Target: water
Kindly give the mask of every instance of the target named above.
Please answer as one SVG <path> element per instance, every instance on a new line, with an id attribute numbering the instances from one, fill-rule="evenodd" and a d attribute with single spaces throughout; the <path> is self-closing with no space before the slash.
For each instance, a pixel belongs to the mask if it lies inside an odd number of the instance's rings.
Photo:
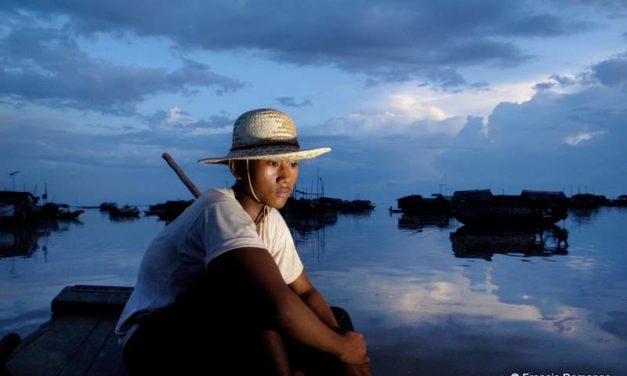
<path id="1" fill-rule="evenodd" d="M 568 219 L 552 230 L 539 233 L 476 233 L 461 229 L 458 223 L 440 218 L 407 218 L 381 210 L 360 216 L 338 215 L 315 222 L 293 218 L 289 221 L 309 278 L 331 303 L 346 308 L 351 314 L 356 327 L 367 336 L 374 375 L 444 374 L 449 375 L 509 375 L 513 373 L 558 374 L 605 374 L 618 375 L 627 373 L 627 252 L 627 210 L 606 208 L 590 212 L 571 212 Z M 61 223 L 56 227 L 40 228 L 35 240 L 19 232 L 0 232 L 1 257 L 0 262 L 0 336 L 14 330 L 24 336 L 49 319 L 50 300 L 67 284 L 133 285 L 144 249 L 164 224 L 151 217 L 115 223 L 97 210 L 86 210 L 79 223 Z M 6 247 L 13 242 L 26 243 L 26 255 L 17 255 Z"/>

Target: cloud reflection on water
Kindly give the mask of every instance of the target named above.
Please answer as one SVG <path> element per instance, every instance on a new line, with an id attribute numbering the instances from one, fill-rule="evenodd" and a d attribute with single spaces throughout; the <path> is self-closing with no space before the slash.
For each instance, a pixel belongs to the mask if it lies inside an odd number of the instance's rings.
<path id="1" fill-rule="evenodd" d="M 334 227 L 326 229 L 325 258 L 334 260 L 320 266 L 306 262 L 311 278 L 332 303 L 349 309 L 358 328 L 366 333 L 375 360 L 373 366 L 378 374 L 455 374 L 456 361 L 437 363 L 443 353 L 450 359 L 459 356 L 466 365 L 457 364 L 459 371 L 475 369 L 476 374 L 502 374 L 516 364 L 525 365 L 530 370 L 557 365 L 556 371 L 590 370 L 598 372 L 625 369 L 626 361 L 622 355 L 627 349 L 627 342 L 620 324 L 627 324 L 627 308 L 623 292 L 615 287 L 627 284 L 618 266 L 625 256 L 604 248 L 600 241 L 620 217 L 605 217 L 606 223 L 582 228 L 578 217 L 566 222 L 564 226 L 538 233 L 497 233 L 491 243 L 489 233 L 472 234 L 483 238 L 484 254 L 475 246 L 475 254 L 460 259 L 448 235 L 460 231 L 453 226 L 444 227 L 436 223 L 412 225 L 399 220 L 396 234 L 380 230 L 387 223 L 394 223 L 396 217 L 386 219 L 379 213 L 370 225 L 362 222 L 358 232 L 341 219 Z M 613 232 L 614 246 L 623 233 Z M 599 278 L 599 273 L 611 279 L 611 284 Z M 377 366 L 376 357 L 385 360 L 385 365 Z M 389 369 L 390 364 L 399 364 L 399 369 Z M 595 358 L 586 358 L 592 352 Z M 560 240 L 569 242 L 567 247 Z"/>

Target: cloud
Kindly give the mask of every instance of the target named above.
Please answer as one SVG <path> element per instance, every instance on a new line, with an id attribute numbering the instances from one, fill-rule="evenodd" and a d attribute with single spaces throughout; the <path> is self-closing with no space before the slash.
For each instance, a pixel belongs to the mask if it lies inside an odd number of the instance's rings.
<path id="1" fill-rule="evenodd" d="M 311 100 L 309 99 L 305 99 L 298 103 L 294 97 L 279 97 L 274 99 L 282 105 L 289 107 L 298 107 L 311 106 L 312 104 Z"/>
<path id="2" fill-rule="evenodd" d="M 478 188 L 506 189 L 513 194 L 525 188 L 559 190 L 566 190 L 570 186 L 588 186 L 595 192 L 612 195 L 619 195 L 627 181 L 627 155 L 622 151 L 627 139 L 625 124 L 627 117 L 627 92 L 617 85 L 617 76 L 623 64 L 617 64 L 616 59 L 610 59 L 591 68 L 595 72 L 599 72 L 598 67 L 608 62 L 613 69 L 604 70 L 604 78 L 599 77 L 600 83 L 579 82 L 575 91 L 561 92 L 548 88 L 539 91 L 529 100 L 521 103 L 503 102 L 496 106 L 485 122 L 479 118 L 470 118 L 463 129 L 455 139 L 454 145 L 438 157 L 435 164 L 457 189 Z M 551 86 L 571 85 L 576 81 L 552 76 Z"/>
<path id="3" fill-rule="evenodd" d="M 171 122 L 189 117 L 177 107 L 167 111 L 161 126 L 155 126 L 149 130 L 141 130 L 133 129 L 129 131 L 120 130 L 107 134 L 95 133 L 90 129 L 64 119 L 23 116 L 0 116 L 0 158 L 20 159 L 38 161 L 43 163 L 54 162 L 86 166 L 135 168 L 140 169 L 161 164 L 160 157 L 163 152 L 169 150 L 176 150 L 178 155 L 185 161 L 195 161 L 208 153 L 220 154 L 227 150 L 230 143 L 230 134 L 223 132 L 215 132 L 209 135 L 199 135 L 197 130 L 201 125 L 210 121 L 195 121 L 183 125 L 187 120 L 177 124 Z"/>
<path id="4" fill-rule="evenodd" d="M 212 115 L 206 120 L 197 120 L 188 113 L 184 111 L 177 106 L 175 106 L 167 110 L 158 110 L 152 115 L 145 118 L 151 129 L 160 131 L 173 132 L 182 132 L 195 135 L 221 133 L 230 133 L 232 129 L 232 125 L 235 121 L 226 115 Z"/>
<path id="5" fill-rule="evenodd" d="M 398 136 L 419 137 L 434 134 L 440 134 L 453 135 L 460 131 L 464 123 L 464 117 L 451 115 L 442 109 L 430 103 L 430 99 L 412 92 L 399 91 L 395 94 L 389 94 L 378 99 L 364 110 L 352 112 L 340 117 L 330 119 L 320 126 L 314 129 L 317 134 L 336 135 L 345 135 L 355 138 L 366 138 L 386 136 Z"/>
<path id="6" fill-rule="evenodd" d="M 165 93 L 191 93 L 192 88 L 209 88 L 220 94 L 237 90 L 243 86 L 241 82 L 212 72 L 209 66 L 192 60 L 184 60 L 180 68 L 171 70 L 133 65 L 119 66 L 104 61 L 91 59 L 86 53 L 80 50 L 75 39 L 66 30 L 50 27 L 31 27 L 23 25 L 14 28 L 0 38 L 0 95 L 5 101 L 18 105 L 26 103 L 36 103 L 56 108 L 69 108 L 121 115 L 135 115 L 137 104 L 156 94 Z"/>
<path id="7" fill-rule="evenodd" d="M 599 131 L 595 132 L 581 132 L 571 136 L 566 137 L 564 141 L 566 143 L 572 146 L 575 146 L 583 142 L 588 141 L 596 137 L 606 134 L 606 132 L 604 131 Z"/>
<path id="8" fill-rule="evenodd" d="M 204 3 L 181 1 L 174 11 L 168 2 L 158 2 L 147 8 L 142 1 L 108 1 L 86 5 L 83 1 L 45 2 L 34 0 L 2 2 L 5 12 L 13 14 L 26 11 L 45 17 L 52 15 L 63 16 L 68 20 L 67 28 L 84 36 L 104 33 L 167 37 L 183 48 L 200 48 L 210 50 L 254 51 L 275 60 L 301 65 L 333 65 L 348 72 L 365 74 L 375 82 L 379 80 L 398 81 L 419 78 L 441 87 L 460 87 L 467 84 L 459 70 L 464 67 L 488 64 L 505 67 L 519 65 L 531 57 L 516 44 L 515 39 L 559 36 L 582 32 L 592 27 L 583 16 L 564 14 L 560 8 L 532 0 L 506 4 L 498 0 L 420 2 L 401 0 L 381 2 L 349 0 L 339 6 L 332 0 L 305 3 L 285 1 L 279 3 L 216 1 Z"/>
<path id="9" fill-rule="evenodd" d="M 623 90 L 627 90 L 627 53 L 625 53 L 601 62 L 592 66 L 592 76 L 600 81 L 603 85 L 622 88 Z"/>
<path id="10" fill-rule="evenodd" d="M 534 85 L 533 88 L 537 91 L 553 89 L 554 90 L 559 88 L 563 89 L 569 87 L 578 83 L 582 82 L 583 77 L 578 77 L 580 78 L 565 75 L 554 74 L 550 76 L 548 81 L 541 82 Z"/>

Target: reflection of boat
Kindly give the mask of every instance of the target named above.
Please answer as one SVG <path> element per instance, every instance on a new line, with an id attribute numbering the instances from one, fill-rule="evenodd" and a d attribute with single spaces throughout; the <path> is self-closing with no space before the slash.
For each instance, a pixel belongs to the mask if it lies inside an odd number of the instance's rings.
<path id="1" fill-rule="evenodd" d="M 42 235 L 35 226 L 17 226 L 10 228 L 0 228 L 0 258 L 19 257 L 30 257 L 35 251 L 39 250 L 39 236 Z"/>
<path id="2" fill-rule="evenodd" d="M 420 215 L 416 214 L 403 214 L 398 220 L 398 228 L 401 229 L 410 230 L 419 232 L 426 228 L 445 228 L 449 226 L 451 218 L 449 215 L 435 214 L 424 214 Z"/>
<path id="3" fill-rule="evenodd" d="M 130 218 L 139 217 L 140 212 L 138 208 L 133 206 L 126 205 L 120 208 L 116 207 L 110 209 L 109 214 L 111 218 Z"/>
<path id="4" fill-rule="evenodd" d="M 282 214 L 289 228 L 301 235 L 306 235 L 312 232 L 320 230 L 325 227 L 335 225 L 338 217 L 336 212 L 329 212 L 315 216 L 306 215 L 290 213 Z"/>
<path id="5" fill-rule="evenodd" d="M 563 255 L 567 254 L 568 242 L 568 233 L 566 229 L 554 225 L 544 228 L 487 228 L 463 226 L 456 231 L 450 234 L 453 251 L 456 257 L 471 258 L 479 258 L 490 260 L 493 254 L 511 254 L 515 253 L 527 256 L 540 256 Z"/>
<path id="6" fill-rule="evenodd" d="M 61 224 L 57 221 L 45 221 L 31 224 L 25 224 L 23 223 L 11 225 L 5 225 L 0 227 L 0 258 L 19 257 L 31 257 L 34 252 L 41 250 L 47 251 L 47 238 L 51 232 L 65 231 L 69 230 L 68 223 Z M 40 238 L 44 237 L 44 244 L 40 248 Z"/>
<path id="7" fill-rule="evenodd" d="M 587 224 L 591 222 L 593 218 L 598 215 L 598 208 L 591 208 L 593 207 L 586 208 L 580 207 L 582 208 L 578 208 L 570 209 L 568 213 L 572 215 L 573 221 L 579 225 Z"/>
<path id="8" fill-rule="evenodd" d="M 370 200 L 345 200 L 328 197 L 320 197 L 312 199 L 290 197 L 285 205 L 281 210 L 282 213 L 293 213 L 303 215 L 318 215 L 329 212 L 350 213 L 370 213 L 375 207 Z"/>
<path id="9" fill-rule="evenodd" d="M 519 196 L 509 195 L 494 195 L 488 190 L 471 190 L 469 191 L 456 191 L 453 196 L 453 211 L 457 220 L 466 225 L 481 226 L 541 226 L 550 225 L 566 218 L 568 214 L 567 209 L 568 200 L 562 192 L 524 191 Z"/>
<path id="10" fill-rule="evenodd" d="M 177 201 L 166 201 L 165 203 L 161 203 L 149 206 L 149 210 L 145 211 L 145 215 L 149 216 L 154 215 L 158 216 L 160 220 L 171 221 L 180 215 L 194 200 L 179 200 Z"/>

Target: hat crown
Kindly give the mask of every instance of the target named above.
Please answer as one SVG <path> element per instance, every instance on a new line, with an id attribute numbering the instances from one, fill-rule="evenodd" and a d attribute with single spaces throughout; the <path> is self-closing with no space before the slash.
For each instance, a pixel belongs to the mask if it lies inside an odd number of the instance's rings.
<path id="1" fill-rule="evenodd" d="M 218 163 L 225 164 L 232 160 L 269 160 L 282 159 L 297 160 L 314 158 L 330 151 L 329 147 L 304 150 L 301 150 L 297 137 L 296 127 L 289 115 L 277 110 L 266 108 L 246 112 L 236 119 L 234 124 L 232 142 L 230 151 L 226 156 L 206 158 L 198 161 L 202 163 Z"/>
<path id="2" fill-rule="evenodd" d="M 274 145 L 281 145 L 298 147 L 297 134 L 295 125 L 291 118 L 286 114 L 277 110 L 271 109 L 259 109 L 244 113 L 236 120 L 234 126 L 231 150 L 238 150 L 246 148 L 267 146 Z"/>

